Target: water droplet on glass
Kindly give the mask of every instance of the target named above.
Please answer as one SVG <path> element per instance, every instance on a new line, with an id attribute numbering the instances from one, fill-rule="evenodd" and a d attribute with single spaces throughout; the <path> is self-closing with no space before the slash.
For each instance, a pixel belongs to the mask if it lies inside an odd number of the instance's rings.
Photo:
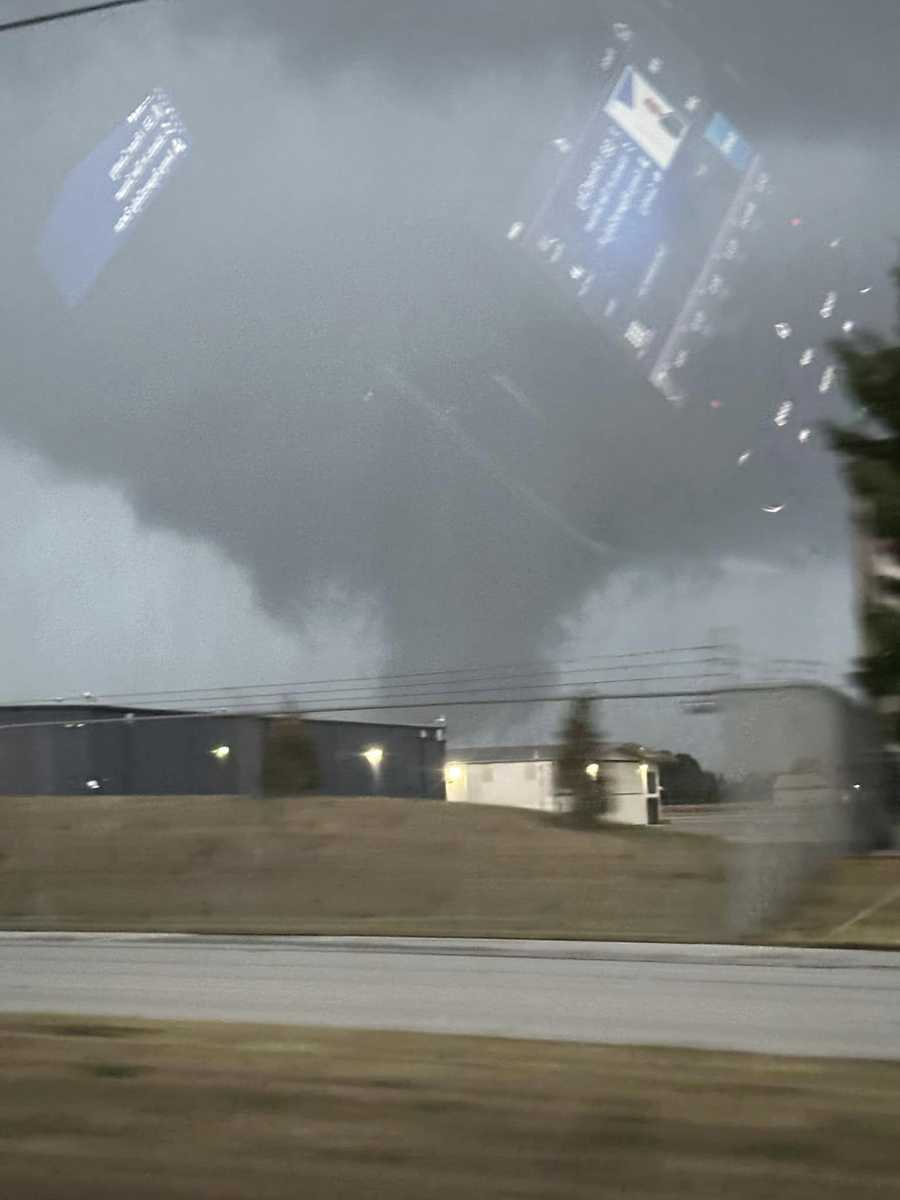
<path id="1" fill-rule="evenodd" d="M 781 404 L 775 416 L 775 424 L 780 428 L 784 428 L 788 423 L 793 412 L 794 405 L 792 401 L 788 400 Z"/>

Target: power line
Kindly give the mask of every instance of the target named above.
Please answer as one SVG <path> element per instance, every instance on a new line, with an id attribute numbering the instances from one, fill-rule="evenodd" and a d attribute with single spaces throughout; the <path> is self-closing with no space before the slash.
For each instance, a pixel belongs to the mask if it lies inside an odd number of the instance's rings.
<path id="1" fill-rule="evenodd" d="M 396 709 L 441 707 L 449 702 L 448 697 L 469 697 L 472 703 L 478 703 L 483 695 L 497 692 L 507 686 L 502 680 L 485 687 L 468 687 L 457 689 L 425 690 L 426 684 L 416 689 L 411 684 L 404 692 L 387 700 L 380 691 L 342 698 L 340 694 L 302 694 L 289 692 L 274 696 L 254 694 L 226 697 L 208 697 L 200 701 L 205 707 L 171 711 L 171 715 L 215 714 L 283 711 L 286 704 L 302 704 L 304 712 L 311 713 L 326 711 L 365 711 L 386 708 Z M 730 673 L 723 671 L 676 675 L 629 676 L 605 680 L 563 681 L 557 684 L 516 684 L 517 694 L 497 700 L 496 702 L 539 703 L 521 692 L 541 691 L 547 687 L 580 689 L 571 695 L 584 694 L 585 690 L 618 684 L 667 683 L 690 680 L 695 686 L 704 681 L 731 679 Z M 68 725 L 74 722 L 63 717 L 58 723 Z M 215 702 L 228 699 L 229 707 Z M 456 704 L 467 704 L 469 700 L 461 699 Z M 82 700 L 81 705 L 92 703 Z"/>
<path id="2" fill-rule="evenodd" d="M 520 691 L 531 691 L 537 688 L 586 688 L 629 683 L 668 682 L 686 680 L 729 679 L 733 674 L 726 670 L 693 671 L 674 675 L 670 669 L 681 664 L 668 664 L 668 673 L 645 675 L 626 674 L 617 678 L 575 679 L 572 675 L 597 674 L 588 669 L 572 672 L 555 682 L 545 677 L 548 673 L 492 679 L 487 676 L 473 679 L 401 683 L 382 688 L 362 687 L 317 689 L 313 691 L 283 688 L 275 692 L 258 692 L 252 691 L 179 698 L 180 705 L 191 709 L 242 705 L 261 702 L 270 707 L 293 702 L 312 710 L 322 702 L 378 703 L 392 698 L 398 700 L 408 698 L 409 704 L 432 703 L 439 704 L 444 696 L 476 695 L 508 688 Z M 92 694 L 90 698 L 80 697 L 68 701 L 69 706 L 102 705 L 109 700 Z M 466 686 L 447 688 L 447 683 L 460 683 Z M 162 701 L 164 708 L 172 705 L 175 700 Z M 714 666 L 719 666 L 710 660 L 701 660 Z M 528 681 L 544 679 L 540 684 Z M 13 708 L 17 705 L 5 705 L 0 707 Z M 126 707 L 120 703 L 113 707 Z"/>
<path id="3" fill-rule="evenodd" d="M 622 684 L 675 682 L 683 680 L 700 681 L 710 679 L 727 679 L 731 677 L 726 670 L 669 675 L 629 676 L 604 680 L 594 679 L 581 681 L 564 680 L 557 684 L 525 684 L 514 682 L 518 692 L 526 692 L 548 688 L 576 687 L 586 688 Z M 394 685 L 405 689 L 401 695 L 392 697 L 390 702 L 396 707 L 413 707 L 421 705 L 441 705 L 444 697 L 465 695 L 474 696 L 496 692 L 507 684 L 503 681 L 496 681 L 485 687 L 471 687 L 444 689 L 437 693 L 432 690 L 425 690 L 427 685 Z M 337 703 L 347 691 L 335 693 L 284 693 L 280 696 L 252 694 L 228 698 L 235 704 L 254 706 L 262 704 L 272 707 L 273 702 L 302 702 L 309 711 L 319 711 L 318 702 Z M 382 691 L 367 691 L 362 697 L 355 694 L 356 689 L 349 689 L 354 693 L 347 698 L 348 703 L 364 703 L 367 696 L 376 704 L 385 700 Z M 207 698 L 199 703 L 213 704 L 217 698 Z"/>
<path id="4" fill-rule="evenodd" d="M 399 691 L 420 691 L 426 688 L 432 689 L 449 684 L 489 684 L 494 688 L 509 684 L 524 687 L 534 680 L 553 680 L 559 676 L 557 683 L 549 683 L 545 686 L 576 686 L 579 682 L 576 676 L 591 675 L 606 675 L 616 672 L 640 670 L 640 666 L 630 667 L 617 664 L 606 668 L 588 667 L 558 672 L 552 669 L 538 672 L 511 672 L 505 676 L 493 676 L 486 673 L 452 679 L 388 683 L 374 688 L 369 684 L 316 687 L 311 684 L 281 685 L 272 690 L 272 685 L 263 685 L 260 689 L 234 690 L 225 695 L 192 694 L 180 697 L 183 703 L 208 703 L 224 699 L 232 701 L 267 698 L 271 701 L 287 698 L 313 700 L 317 697 L 363 694 L 378 699 Z M 663 671 L 692 666 L 720 666 L 718 659 L 688 659 L 682 662 L 642 664 L 643 668 Z M 693 672 L 689 677 L 717 677 L 726 673 L 717 670 L 710 672 Z M 652 681 L 669 678 L 686 678 L 685 674 L 652 676 Z M 615 679 L 608 682 L 639 682 L 639 678 L 630 675 L 627 679 Z"/>
<path id="5" fill-rule="evenodd" d="M 606 668 L 597 667 L 596 671 L 627 670 L 626 661 L 640 662 L 641 666 L 664 669 L 668 666 L 676 667 L 723 662 L 719 655 L 727 648 L 721 645 L 700 645 L 611 655 L 585 656 L 561 660 L 553 667 L 548 668 L 546 662 L 536 660 L 487 666 L 456 668 L 444 668 L 426 671 L 351 677 L 327 677 L 323 679 L 219 686 L 206 688 L 181 689 L 119 693 L 97 693 L 104 701 L 165 702 L 169 698 L 180 698 L 185 702 L 194 697 L 199 699 L 233 693 L 242 693 L 270 691 L 284 693 L 318 686 L 368 684 L 379 685 L 380 690 L 396 681 L 432 679 L 437 687 L 441 677 L 447 677 L 447 682 L 462 682 L 461 676 L 477 680 L 500 671 L 518 672 L 519 668 L 528 668 L 522 674 L 553 673 L 574 663 L 612 662 L 616 665 Z M 715 651 L 717 656 L 691 660 L 679 659 L 672 663 L 647 663 L 642 660 L 692 653 L 711 655 Z M 82 701 L 85 697 L 80 696 L 42 698 L 12 702 L 23 705 Z M 574 673 L 583 669 L 573 668 L 562 673 Z"/>
<path id="6" fill-rule="evenodd" d="M 233 720 L 243 716 L 266 715 L 273 712 L 270 707 L 264 712 L 222 712 L 211 710 L 196 712 L 170 712 L 139 715 L 124 714 L 120 716 L 91 718 L 84 721 L 61 719 L 50 721 L 0 723 L 0 732 L 63 727 L 73 728 L 181 720 Z M 502 705 L 566 703 L 582 697 L 579 693 L 525 698 L 517 697 L 497 697 L 486 699 L 437 700 L 431 703 L 419 702 L 412 703 L 368 704 L 353 706 L 342 706 L 310 710 L 314 715 L 390 711 L 412 707 L 444 707 L 448 708 Z M 655 699 L 715 699 L 731 689 L 687 689 L 643 692 L 602 693 L 593 695 L 589 698 L 598 703 Z M 753 690 L 751 686 L 741 690 Z"/>
<path id="7" fill-rule="evenodd" d="M 7 32 L 54 22 L 99 12 L 147 2 L 147 0 L 105 0 L 105 1 L 77 7 L 52 13 L 14 19 L 0 23 L 0 32 Z"/>

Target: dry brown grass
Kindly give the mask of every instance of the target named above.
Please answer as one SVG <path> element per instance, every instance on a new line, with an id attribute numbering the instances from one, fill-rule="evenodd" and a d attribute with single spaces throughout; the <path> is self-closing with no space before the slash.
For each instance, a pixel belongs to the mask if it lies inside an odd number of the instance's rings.
<path id="1" fill-rule="evenodd" d="M 812 944 L 893 947 L 900 949 L 900 858 L 896 857 L 846 858 L 836 863 L 808 888 L 795 908 L 772 934 L 767 934 L 767 940 Z"/>
<path id="2" fill-rule="evenodd" d="M 895 1196 L 900 1170 L 900 1065 L 768 1058 L 755 1056 L 416 1035 L 166 1023 L 89 1022 L 32 1017 L 0 1019 L 0 1195 L 11 1200 L 150 1200 L 272 1200 L 283 1197 L 412 1200 L 483 1198 L 675 1200 L 680 1198 L 830 1200 Z"/>
<path id="3" fill-rule="evenodd" d="M 334 800 L 318 798 L 258 801 L 230 798 L 79 798 L 3 799 L 0 803 L 0 926 L 11 929 L 53 929 L 441 935 L 714 940 L 721 938 L 726 886 L 723 846 L 713 840 L 661 829 L 606 829 L 585 833 L 552 827 L 538 813 L 387 799 Z"/>

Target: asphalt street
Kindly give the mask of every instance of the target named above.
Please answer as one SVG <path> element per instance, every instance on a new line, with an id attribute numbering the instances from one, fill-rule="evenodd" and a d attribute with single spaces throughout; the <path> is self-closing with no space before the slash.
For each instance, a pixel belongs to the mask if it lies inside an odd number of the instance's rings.
<path id="1" fill-rule="evenodd" d="M 753 1051 L 783 1054 L 900 1059 L 900 954 L 777 948 L 632 944 L 404 939 L 197 937 L 187 935 L 33 934 L 0 933 L 0 1012 L 251 1021 Z"/>

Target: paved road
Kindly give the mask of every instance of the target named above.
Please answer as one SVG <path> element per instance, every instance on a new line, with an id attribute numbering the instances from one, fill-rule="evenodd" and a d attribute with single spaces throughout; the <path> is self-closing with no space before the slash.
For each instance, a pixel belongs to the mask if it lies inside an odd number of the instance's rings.
<path id="1" fill-rule="evenodd" d="M 867 952 L 634 944 L 393 939 L 260 938 L 124 935 L 0 934 L 0 1011 L 238 1020 L 763 1051 L 775 1053 L 900 1059 L 900 956 Z"/>

